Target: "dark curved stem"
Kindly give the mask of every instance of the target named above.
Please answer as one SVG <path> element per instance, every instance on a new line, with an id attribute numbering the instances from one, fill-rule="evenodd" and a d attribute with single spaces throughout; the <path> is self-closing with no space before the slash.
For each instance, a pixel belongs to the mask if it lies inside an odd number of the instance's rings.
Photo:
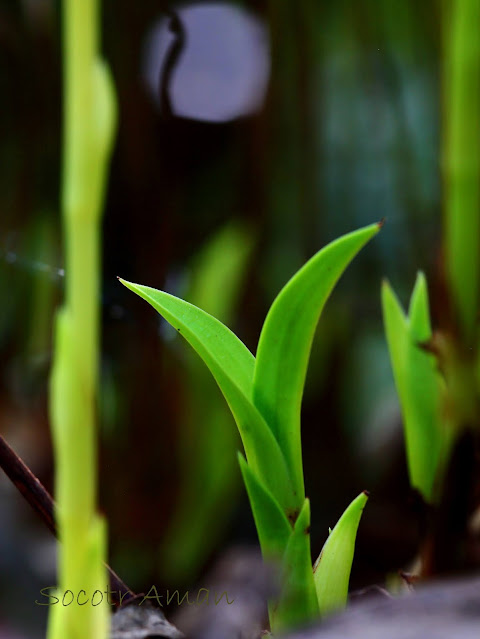
<path id="1" fill-rule="evenodd" d="M 173 117 L 173 111 L 171 103 L 170 89 L 172 76 L 181 54 L 185 47 L 186 41 L 186 32 L 178 14 L 174 10 L 168 9 L 166 13 L 170 21 L 169 25 L 169 29 L 174 35 L 174 40 L 165 57 L 165 62 L 160 72 L 159 87 L 162 114 L 168 117 Z"/>
<path id="2" fill-rule="evenodd" d="M 34 474 L 8 444 L 0 434 L 0 466 L 15 486 L 53 534 L 58 537 L 54 516 L 55 503 L 52 497 Z M 104 564 L 109 574 L 112 598 L 114 602 L 118 604 L 135 596 L 135 594 L 123 581 L 108 564 Z"/>

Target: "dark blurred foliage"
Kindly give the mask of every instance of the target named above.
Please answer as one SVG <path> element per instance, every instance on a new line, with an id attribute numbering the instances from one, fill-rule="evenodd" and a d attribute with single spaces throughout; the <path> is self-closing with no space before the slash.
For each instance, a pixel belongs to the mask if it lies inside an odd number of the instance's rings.
<path id="1" fill-rule="evenodd" d="M 153 26 L 175 5 L 157 0 L 106 0 L 103 9 L 104 53 L 112 68 L 119 100 L 119 129 L 112 165 L 103 230 L 103 325 L 100 486 L 102 507 L 109 521 L 111 563 L 127 583 L 139 591 L 153 584 L 188 587 L 201 581 L 202 572 L 222 549 L 235 542 L 257 543 L 252 518 L 243 490 L 214 552 L 208 551 L 187 583 L 165 583 L 157 552 L 176 507 L 179 486 L 177 446 L 186 393 L 182 365 L 186 345 L 170 336 L 150 307 L 117 284 L 116 275 L 179 294 L 192 275 L 192 263 L 207 241 L 228 222 L 246 223 L 257 241 L 231 327 L 253 351 L 268 307 L 281 286 L 316 250 L 339 235 L 387 216 L 387 225 L 349 268 L 324 311 L 315 342 L 303 406 L 303 434 L 307 493 L 312 499 L 312 548 L 316 557 L 328 532 L 352 498 L 366 487 L 373 493 L 359 532 L 352 587 L 384 581 L 386 573 L 403 569 L 414 556 L 419 532 L 415 501 L 408 490 L 400 421 L 382 328 L 379 294 L 381 277 L 388 277 L 404 298 L 419 267 L 435 282 L 440 232 L 440 182 L 439 177 L 441 45 L 439 3 L 432 0 L 308 0 L 237 3 L 265 26 L 270 37 L 270 73 L 266 98 L 260 110 L 219 122 L 195 119 L 195 99 L 190 117 L 177 116 L 171 88 L 180 81 L 182 57 L 173 60 L 167 91 L 171 104 L 159 99 L 153 100 L 141 75 L 146 39 Z M 62 295 L 62 256 L 59 199 L 61 168 L 61 78 L 60 3 L 49 0 L 0 0 L 0 284 L 2 307 L 0 319 L 0 431 L 51 491 L 53 472 L 48 424 L 47 395 L 54 310 Z M 30 637 L 41 632 L 46 612 L 33 604 L 40 587 L 54 583 L 53 543 L 2 474 L 0 478 L 0 629 L 8 623 Z M 208 67 L 199 97 L 215 104 L 223 94 L 209 93 Z M 195 38 L 207 46 L 219 24 L 207 25 Z M 207 439 L 209 424 L 197 423 Z M 210 64 L 222 63 L 221 50 Z M 165 71 L 170 48 L 160 65 Z"/>

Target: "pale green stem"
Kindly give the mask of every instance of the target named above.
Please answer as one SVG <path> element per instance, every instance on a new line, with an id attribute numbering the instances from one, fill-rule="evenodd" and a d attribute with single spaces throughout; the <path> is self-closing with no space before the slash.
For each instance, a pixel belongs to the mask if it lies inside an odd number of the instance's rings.
<path id="1" fill-rule="evenodd" d="M 78 390 L 82 396 L 81 421 L 76 419 L 77 425 L 70 435 L 78 447 L 77 459 L 83 467 L 82 496 L 84 508 L 77 508 L 78 513 L 83 512 L 87 516 L 93 514 L 96 497 L 96 465 L 95 408 L 97 391 L 99 314 L 98 306 L 99 284 L 99 202 L 91 188 L 96 172 L 93 135 L 94 103 L 93 71 L 95 66 L 98 36 L 98 9 L 96 0 L 65 0 L 63 12 L 64 81 L 64 164 L 62 201 L 64 224 L 66 295 L 65 306 L 70 324 L 69 331 L 73 341 L 70 365 L 76 367 L 76 379 L 81 386 Z M 76 494 L 68 497 L 78 500 L 80 496 Z"/>
<path id="2" fill-rule="evenodd" d="M 98 56 L 98 0 L 65 0 L 63 10 L 64 102 L 64 157 L 62 189 L 66 285 L 65 304 L 57 317 L 54 361 L 51 380 L 51 418 L 56 467 L 55 488 L 58 507 L 57 515 L 61 544 L 59 551 L 59 594 L 68 589 L 77 594 L 81 588 L 91 597 L 95 589 L 105 590 L 107 579 L 103 563 L 105 559 L 105 525 L 96 514 L 97 482 L 96 416 L 99 354 L 100 242 L 101 217 L 108 163 L 116 117 L 113 89 L 107 69 Z M 53 607 L 49 624 L 49 639 L 104 639 L 108 633 L 108 610 L 103 606 L 80 606 L 74 603 L 67 607 Z"/>
<path id="3" fill-rule="evenodd" d="M 445 100 L 445 127 L 446 131 L 444 165 L 446 206 L 445 225 L 446 263 L 447 277 L 456 316 L 465 339 L 470 346 L 473 339 L 478 310 L 480 263 L 480 146 L 479 142 L 480 122 L 480 0 L 454 0 L 450 8 L 446 31 Z"/>

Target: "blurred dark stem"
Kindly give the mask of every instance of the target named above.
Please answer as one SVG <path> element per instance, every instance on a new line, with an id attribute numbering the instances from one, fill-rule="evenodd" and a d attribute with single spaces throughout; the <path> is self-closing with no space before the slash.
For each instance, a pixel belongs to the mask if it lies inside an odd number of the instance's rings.
<path id="1" fill-rule="evenodd" d="M 475 559 L 469 556 L 469 536 L 468 521 L 477 504 L 475 494 L 478 481 L 478 459 L 479 443 L 476 428 L 466 427 L 454 447 L 445 476 L 442 501 L 438 507 L 431 514 L 431 534 L 427 540 L 423 555 L 423 576 L 428 577 L 436 575 L 448 574 L 470 569 L 475 565 Z"/>
<path id="2" fill-rule="evenodd" d="M 34 509 L 51 532 L 58 538 L 54 517 L 55 504 L 51 496 L 38 479 L 20 458 L 0 435 L 0 466 L 29 504 Z M 109 574 L 112 598 L 116 604 L 134 597 L 135 593 L 130 589 L 108 564 L 105 565 Z M 123 596 L 116 596 L 121 592 Z"/>
<path id="3" fill-rule="evenodd" d="M 166 11 L 169 21 L 169 29 L 174 36 L 174 40 L 169 49 L 165 57 L 165 62 L 160 73 L 159 89 L 161 104 L 161 112 L 164 117 L 173 117 L 173 112 L 170 94 L 170 87 L 173 73 L 178 62 L 180 56 L 185 47 L 186 41 L 186 32 L 178 14 L 171 9 Z"/>

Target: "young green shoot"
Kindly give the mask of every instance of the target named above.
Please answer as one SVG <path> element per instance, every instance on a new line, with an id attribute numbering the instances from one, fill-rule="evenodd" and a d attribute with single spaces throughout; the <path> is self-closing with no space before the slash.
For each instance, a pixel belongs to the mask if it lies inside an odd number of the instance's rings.
<path id="1" fill-rule="evenodd" d="M 419 272 L 411 298 L 408 315 L 405 314 L 390 285 L 385 281 L 382 286 L 382 301 L 385 329 L 396 387 L 399 398 L 403 418 L 407 459 L 410 482 L 413 488 L 417 489 L 428 503 L 433 503 L 438 495 L 435 490 L 438 485 L 439 473 L 445 458 L 449 434 L 443 413 L 443 402 L 445 390 L 445 383 L 438 369 L 438 363 L 435 356 L 427 350 L 427 344 L 432 338 L 427 287 L 424 275 Z"/>
<path id="2" fill-rule="evenodd" d="M 321 604 L 321 612 L 323 616 L 334 612 L 345 605 L 347 601 L 350 572 L 354 554 L 356 534 L 363 510 L 368 500 L 368 493 L 363 492 L 350 504 L 341 517 L 334 529 L 330 533 L 318 558 L 313 567 L 314 579 L 318 600 Z"/>
<path id="3" fill-rule="evenodd" d="M 190 344 L 207 365 L 218 384 L 234 416 L 241 436 L 246 458 L 240 457 L 240 466 L 250 500 L 264 559 L 280 561 L 282 569 L 282 587 L 279 599 L 269 605 L 271 629 L 276 631 L 314 619 L 320 611 L 343 606 L 346 600 L 344 584 L 348 584 L 351 566 L 351 558 L 338 563 L 341 586 L 336 586 L 324 602 L 325 592 L 316 588 L 311 561 L 310 540 L 310 507 L 304 491 L 300 429 L 300 409 L 311 346 L 320 314 L 334 286 L 350 262 L 361 249 L 381 229 L 381 224 L 373 224 L 337 239 L 313 256 L 290 280 L 275 299 L 265 321 L 259 341 L 256 358 L 226 326 L 202 310 L 167 293 L 148 287 L 120 280 L 128 288 L 150 303 Z M 334 538 L 342 539 L 346 535 L 345 547 L 351 548 L 360 518 L 349 517 L 340 527 Z M 325 548 L 324 557 L 327 566 L 329 550 Z M 325 573 L 334 579 L 334 571 L 330 569 Z"/>

